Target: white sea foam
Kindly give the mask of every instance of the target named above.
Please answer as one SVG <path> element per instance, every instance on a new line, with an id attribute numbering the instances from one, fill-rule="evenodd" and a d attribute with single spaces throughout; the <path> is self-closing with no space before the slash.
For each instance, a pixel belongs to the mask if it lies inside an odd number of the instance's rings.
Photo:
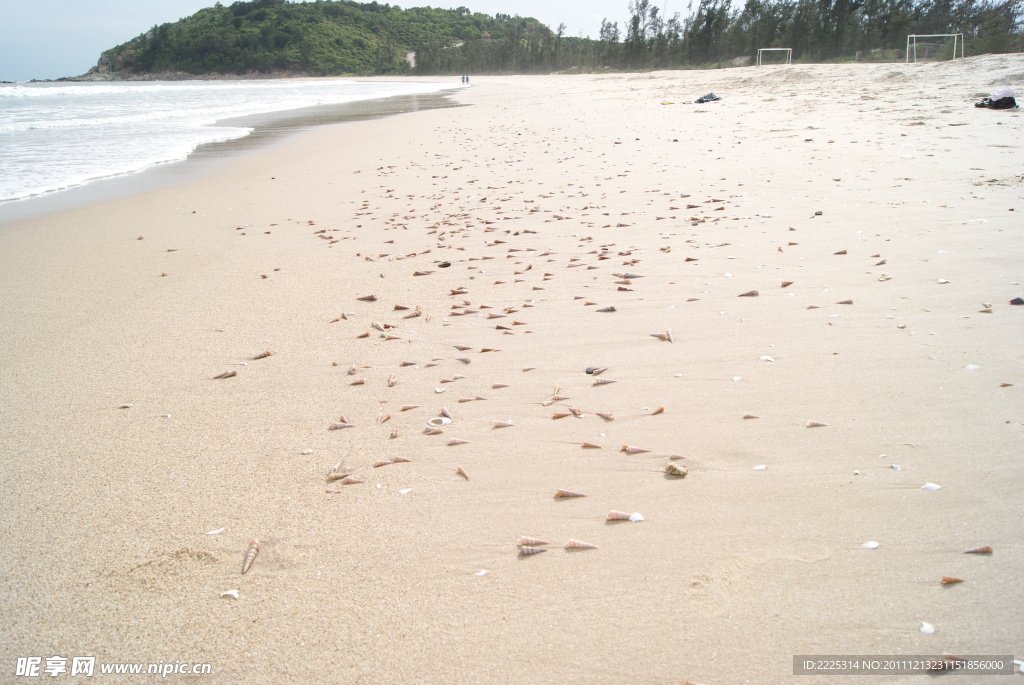
<path id="1" fill-rule="evenodd" d="M 288 79 L 267 81 L 201 81 L 118 83 L 26 83 L 0 86 L 0 203 L 20 199 L 80 185 L 92 180 L 136 172 L 159 163 L 183 160 L 200 145 L 244 137 L 253 129 L 235 126 L 213 126 L 217 121 L 236 117 L 393 96 L 429 93 L 452 87 L 450 83 L 365 83 L 336 79 Z"/>

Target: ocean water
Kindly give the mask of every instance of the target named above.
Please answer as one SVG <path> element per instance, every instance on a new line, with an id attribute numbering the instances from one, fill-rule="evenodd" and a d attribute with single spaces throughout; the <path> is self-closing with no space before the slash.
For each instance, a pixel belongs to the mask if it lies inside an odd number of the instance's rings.
<path id="1" fill-rule="evenodd" d="M 216 125 L 221 121 L 257 115 L 403 95 L 429 94 L 452 88 L 452 83 L 360 82 L 332 79 L 290 79 L 258 81 L 198 81 L 110 83 L 24 83 L 0 85 L 0 204 L 64 190 L 96 180 L 138 172 L 158 164 L 183 160 L 200 145 L 246 137 L 254 128 L 236 124 Z"/>

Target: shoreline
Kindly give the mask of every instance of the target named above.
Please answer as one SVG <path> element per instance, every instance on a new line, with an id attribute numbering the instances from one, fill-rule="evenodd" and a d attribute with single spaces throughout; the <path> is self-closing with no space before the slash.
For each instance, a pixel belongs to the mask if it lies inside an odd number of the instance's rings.
<path id="1" fill-rule="evenodd" d="M 240 138 L 198 145 L 185 159 L 154 164 L 137 172 L 95 179 L 78 185 L 33 196 L 0 203 L 0 225 L 48 213 L 57 212 L 129 196 L 161 188 L 217 171 L 219 160 L 275 144 L 292 133 L 307 130 L 317 126 L 378 118 L 433 109 L 458 106 L 451 97 L 461 89 L 454 86 L 431 94 L 402 95 L 330 105 L 324 105 L 229 118 L 217 121 L 214 126 L 237 126 L 254 128 L 249 134 Z"/>
<path id="2" fill-rule="evenodd" d="M 214 173 L 126 197 L 6 224 L 0 232 L 0 444 L 2 605 L 0 663 L 28 656 L 96 656 L 99 662 L 210 663 L 210 682 L 635 683 L 787 683 L 797 655 L 1019 654 L 1024 557 L 1019 531 L 1024 358 L 1019 349 L 1024 247 L 1019 240 L 1021 113 L 974 109 L 972 93 L 1024 71 L 1024 55 L 919 67 L 825 65 L 634 75 L 481 78 L 454 96 L 463 106 L 312 129 L 222 161 Z M 520 536 L 541 538 L 547 553 L 520 554 Z M 444 408 L 452 419 L 441 435 L 423 433 Z M 254 537 L 261 544 L 249 571 L 240 573 Z M 643 521 L 607 520 L 610 511 L 642 514 Z M 977 683 L 977 676 L 950 672 L 942 682 Z M 921 683 L 920 674 L 892 676 L 889 683 Z M 721 102 L 691 104 L 711 90 Z M 573 539 L 597 549 L 564 548 Z"/>

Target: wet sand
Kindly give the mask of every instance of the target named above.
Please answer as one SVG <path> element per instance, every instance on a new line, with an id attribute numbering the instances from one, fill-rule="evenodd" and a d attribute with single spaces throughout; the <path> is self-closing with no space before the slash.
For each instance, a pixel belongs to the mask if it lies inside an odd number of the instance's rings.
<path id="1" fill-rule="evenodd" d="M 0 663 L 26 656 L 96 656 L 99 662 L 211 663 L 210 682 L 481 683 L 765 683 L 789 680 L 795 655 L 997 655 L 1021 652 L 1021 562 L 1022 308 L 1008 302 L 1023 295 L 1021 113 L 977 110 L 972 103 L 1001 85 L 1021 85 L 1024 57 L 1008 54 L 932 65 L 823 65 L 621 75 L 484 78 L 455 97 L 464 107 L 320 127 L 224 164 L 215 174 L 133 196 L 6 224 L 0 231 L 0 470 L 2 481 Z M 520 554 L 521 535 L 548 540 L 547 553 Z M 423 431 L 444 409 L 452 418 L 439 435 Z M 877 682 L 877 677 L 819 676 L 815 682 Z M 245 576 L 242 559 L 254 537 L 261 548 Z M 642 514 L 643 522 L 606 520 L 612 510 Z M 946 675 L 943 683 L 983 682 L 977 676 Z M 930 675 L 906 675 L 886 682 L 930 682 Z M 565 550 L 571 538 L 598 548 Z M 692 104 L 710 90 L 722 101 Z M 587 496 L 556 498 L 558 488 Z M 985 544 L 993 554 L 963 554 Z"/>

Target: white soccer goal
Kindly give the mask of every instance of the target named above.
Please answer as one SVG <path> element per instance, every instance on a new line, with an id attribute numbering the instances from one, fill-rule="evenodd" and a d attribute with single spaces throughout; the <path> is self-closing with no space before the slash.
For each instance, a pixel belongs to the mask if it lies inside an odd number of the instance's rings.
<path id="1" fill-rule="evenodd" d="M 957 48 L 959 44 L 960 52 L 960 57 L 964 58 L 964 33 L 953 33 L 951 34 L 908 34 L 907 40 L 906 57 L 906 62 L 910 63 L 913 56 L 913 62 L 918 62 L 918 39 L 947 38 L 953 38 L 953 45 L 952 58 L 956 59 Z M 930 49 L 941 47 L 941 43 L 921 43 Z"/>
<path id="2" fill-rule="evenodd" d="M 757 66 L 762 66 L 762 53 L 771 51 L 774 52 L 786 52 L 786 59 L 785 64 L 791 64 L 792 58 L 792 48 L 759 48 L 757 54 Z"/>

